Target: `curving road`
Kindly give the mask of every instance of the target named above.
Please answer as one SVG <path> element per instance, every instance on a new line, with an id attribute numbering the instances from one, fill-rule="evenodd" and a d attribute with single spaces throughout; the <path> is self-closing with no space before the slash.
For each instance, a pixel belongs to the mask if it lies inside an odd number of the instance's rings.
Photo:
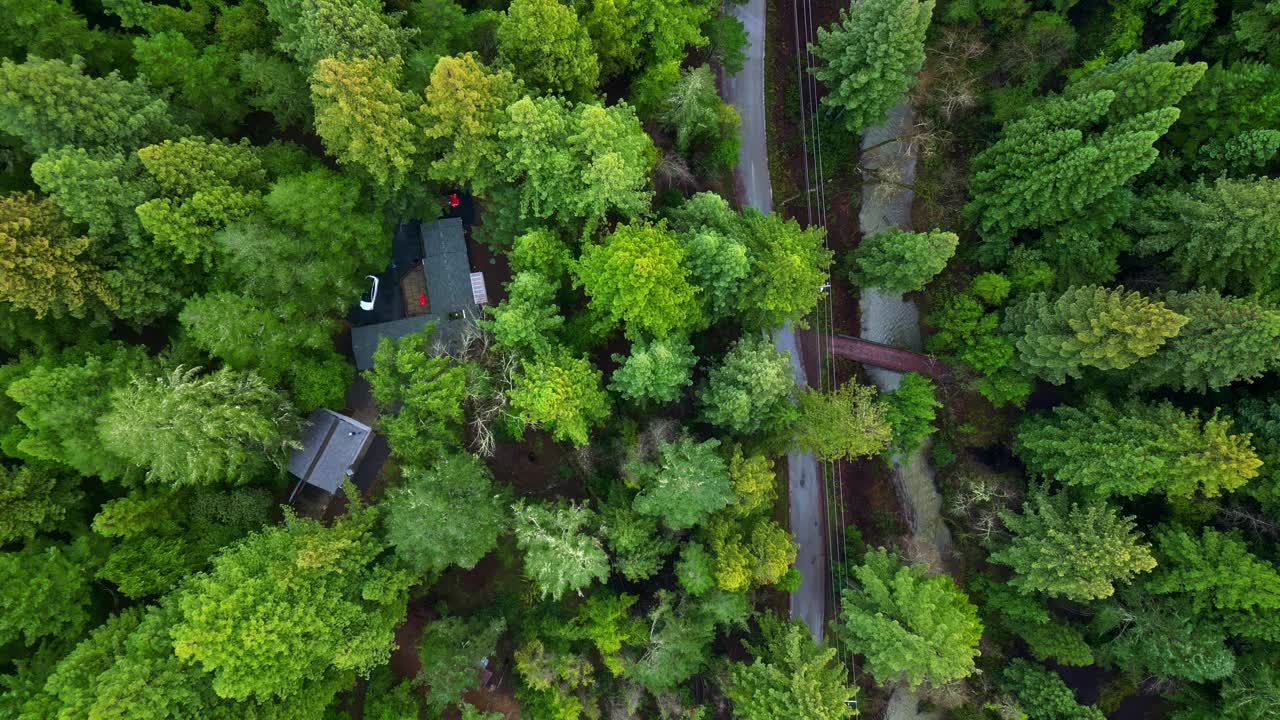
<path id="1" fill-rule="evenodd" d="M 741 138 L 738 166 L 734 173 L 741 203 L 767 213 L 772 210 L 772 195 L 768 163 L 764 94 L 765 0 L 748 0 L 743 4 L 730 6 L 732 12 L 745 26 L 749 43 L 744 69 L 736 75 L 723 78 L 724 99 L 736 108 L 741 118 Z M 817 462 L 812 454 L 793 451 L 787 455 L 791 529 L 799 546 L 796 565 L 802 576 L 801 587 L 790 596 L 790 615 L 803 620 L 818 640 L 823 638 L 827 574 L 826 543 L 822 522 L 823 508 L 823 488 Z M 789 352 L 797 383 L 807 384 L 794 329 L 788 324 L 774 332 L 775 347 Z"/>

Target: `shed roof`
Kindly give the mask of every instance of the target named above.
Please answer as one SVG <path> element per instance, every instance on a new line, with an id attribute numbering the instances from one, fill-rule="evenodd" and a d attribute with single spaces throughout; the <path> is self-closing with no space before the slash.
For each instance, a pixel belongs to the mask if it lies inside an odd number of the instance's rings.
<path id="1" fill-rule="evenodd" d="M 289 462 L 289 472 L 305 482 L 333 493 L 340 488 L 349 471 L 353 473 L 372 441 L 372 428 L 351 418 L 327 409 L 318 409 L 310 415 L 300 440 L 302 447 L 293 453 Z"/>

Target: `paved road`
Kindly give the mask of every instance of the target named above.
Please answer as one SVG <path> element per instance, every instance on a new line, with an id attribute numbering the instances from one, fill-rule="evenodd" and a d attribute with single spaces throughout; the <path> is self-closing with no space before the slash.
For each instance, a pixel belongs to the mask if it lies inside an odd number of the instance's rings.
<path id="1" fill-rule="evenodd" d="M 723 84 L 725 99 L 737 109 L 741 117 L 742 140 L 739 150 L 739 163 L 735 172 L 740 201 L 745 205 L 767 213 L 772 210 L 772 196 L 769 176 L 764 99 L 765 0 L 749 0 L 744 4 L 730 6 L 734 15 L 740 19 L 746 28 L 749 45 L 744 69 L 735 76 L 725 78 Z M 812 454 L 792 451 L 787 457 L 790 504 L 790 524 L 799 546 L 796 565 L 803 577 L 799 590 L 790 596 L 790 616 L 803 619 L 818 640 L 823 636 L 827 576 L 826 543 L 822 525 L 822 486 L 817 463 Z M 789 324 L 776 331 L 773 337 L 777 348 L 790 351 L 795 378 L 804 385 L 806 380 L 794 330 Z"/>

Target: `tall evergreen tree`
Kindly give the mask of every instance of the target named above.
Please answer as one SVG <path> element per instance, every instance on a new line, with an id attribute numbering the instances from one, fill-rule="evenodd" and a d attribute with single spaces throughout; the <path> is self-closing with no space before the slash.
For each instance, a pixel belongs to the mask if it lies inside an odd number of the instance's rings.
<path id="1" fill-rule="evenodd" d="M 516 76 L 538 90 L 576 100 L 584 100 L 593 94 L 599 78 L 599 63 L 588 32 L 580 23 L 573 6 L 556 0 L 514 0 L 497 30 L 498 53 L 514 70 Z"/>
<path id="2" fill-rule="evenodd" d="M 1143 200 L 1131 223 L 1141 235 L 1137 250 L 1147 253 L 1169 253 L 1167 263 L 1181 279 L 1199 286 L 1232 291 L 1242 295 L 1257 292 L 1265 293 L 1280 287 L 1280 205 L 1274 201 L 1280 194 L 1280 178 L 1254 178 L 1243 180 L 1219 178 L 1211 184 L 1202 181 L 1186 189 L 1158 190 Z"/>
<path id="3" fill-rule="evenodd" d="M 1175 41 L 1153 47 L 1141 52 L 1135 51 L 1111 63 L 1093 68 L 1068 83 L 1063 92 L 1065 97 L 1080 97 L 1102 90 L 1112 90 L 1117 95 L 1108 110 L 1108 121 L 1115 122 L 1178 104 L 1204 75 L 1208 65 L 1202 62 L 1179 64 L 1174 59 L 1183 49 L 1184 43 Z"/>
<path id="4" fill-rule="evenodd" d="M 1131 385 L 1137 388 L 1169 387 L 1185 391 L 1204 392 L 1221 388 L 1238 381 L 1252 381 L 1280 365 L 1280 309 L 1254 300 L 1225 297 L 1213 290 L 1200 289 L 1191 292 L 1166 294 L 1161 299 L 1169 309 L 1188 318 L 1187 324 L 1157 352 L 1131 368 Z"/>
<path id="5" fill-rule="evenodd" d="M 1198 492 L 1210 497 L 1238 488 L 1257 475 L 1261 464 L 1246 435 L 1232 434 L 1231 420 L 1214 416 L 1204 421 L 1173 406 L 1170 402 L 1148 403 L 1132 400 L 1116 405 L 1100 397 L 1090 397 L 1080 408 L 1060 405 L 1049 414 L 1031 416 L 1022 423 L 1016 434 L 1015 451 L 1033 472 L 1106 495 L 1130 496 L 1159 490 L 1172 497 L 1189 497 Z"/>
<path id="6" fill-rule="evenodd" d="M 1126 583 L 1139 574 L 1150 571 L 1157 565 L 1149 549 L 1134 531 L 1133 518 L 1121 517 L 1113 507 L 1100 500 L 1094 500 L 1082 505 L 1071 501 L 1066 494 L 1049 495 L 1042 491 L 1031 494 L 1020 515 L 1005 510 L 999 515 L 1012 534 L 1010 544 L 989 555 L 990 561 L 1012 567 L 1015 574 L 1008 583 L 1025 593 L 1039 592 L 1076 601 L 1094 600 L 1112 596 L 1116 583 Z"/>
<path id="7" fill-rule="evenodd" d="M 1188 598 L 1196 612 L 1202 613 L 1261 610 L 1274 611 L 1280 608 L 1280 568 L 1253 553 L 1238 535 L 1221 532 L 1212 528 L 1203 528 L 1199 535 L 1181 528 L 1164 528 L 1156 533 L 1157 550 L 1161 559 L 1161 569 L 1147 582 L 1147 589 L 1158 594 L 1177 594 Z"/>
<path id="8" fill-rule="evenodd" d="M 359 59 L 322 59 L 310 79 L 315 113 L 316 132 L 324 142 L 327 150 L 345 166 L 356 168 L 368 174 L 382 189 L 393 190 L 401 188 L 415 169 L 419 129 L 412 122 L 412 95 L 398 89 L 403 62 L 397 57 L 384 59 L 375 57 Z"/>
<path id="9" fill-rule="evenodd" d="M 1056 384 L 1063 384 L 1068 377 L 1080 378 L 1084 367 L 1105 370 L 1123 369 L 1154 353 L 1187 322 L 1187 318 L 1172 311 L 1159 302 L 1148 299 L 1135 292 L 1092 286 L 1072 287 L 1053 299 L 1043 292 L 1033 294 L 1007 311 L 1002 328 L 1014 341 L 1017 352 L 1016 361 L 1028 372 Z"/>
<path id="10" fill-rule="evenodd" d="M 840 115 L 850 131 L 857 134 L 881 121 L 889 109 L 902 100 L 906 91 L 915 84 L 915 76 L 925 60 L 924 42 L 934 8 L 934 0 L 861 0 L 840 13 L 840 19 L 833 27 L 817 29 L 817 44 L 810 45 L 810 51 L 822 62 L 813 71 L 814 76 L 826 84 L 828 92 L 821 101 Z"/>
<path id="11" fill-rule="evenodd" d="M 52 201 L 29 192 L 0 196 L 0 300 L 33 312 L 38 319 L 50 315 L 83 317 L 94 309 L 116 305 L 116 300 L 104 283 L 100 269 L 91 262 L 91 240 L 78 234 L 72 224 Z"/>
<path id="12" fill-rule="evenodd" d="M 846 668 L 836 660 L 836 649 L 816 644 L 807 627 L 798 621 L 784 623 L 771 613 L 760 615 L 762 643 L 751 647 L 754 663 L 737 662 L 732 665 L 725 694 L 734 703 L 734 716 L 743 720 L 775 720 L 779 718 L 808 718 L 812 720 L 841 720 L 857 714 L 849 703 L 856 695 L 856 688 L 850 685 Z"/>
<path id="13" fill-rule="evenodd" d="M 99 428 L 105 447 L 121 457 L 148 470 L 148 481 L 173 485 L 242 484 L 261 480 L 283 469 L 289 451 L 296 446 L 302 423 L 287 400 L 255 374 L 222 370 L 201 376 L 198 368 L 179 368 L 156 379 L 138 379 L 115 394 L 110 412 L 101 419 Z"/>
<path id="14" fill-rule="evenodd" d="M 923 289 L 925 284 L 944 269 L 948 260 L 954 255 L 959 239 L 955 233 L 938 230 L 917 233 L 894 228 L 889 228 L 863 239 L 850 255 L 850 280 L 863 287 L 881 288 L 893 292 L 905 293 Z"/>
<path id="15" fill-rule="evenodd" d="M 504 166 L 505 147 L 498 137 L 499 128 L 507 121 L 506 108 L 516 99 L 519 86 L 508 69 L 488 69 L 473 53 L 456 57 L 442 57 L 432 69 L 424 103 L 420 107 L 424 134 L 435 158 L 431 163 L 430 176 L 436 180 L 467 184 L 474 193 L 483 196 L 507 179 L 507 170 Z"/>

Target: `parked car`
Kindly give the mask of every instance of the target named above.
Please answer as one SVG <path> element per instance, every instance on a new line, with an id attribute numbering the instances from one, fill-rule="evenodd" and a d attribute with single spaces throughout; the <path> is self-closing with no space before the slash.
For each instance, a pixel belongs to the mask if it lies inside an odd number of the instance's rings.
<path id="1" fill-rule="evenodd" d="M 368 274 L 367 278 L 372 282 L 369 290 L 362 294 L 360 301 L 360 306 L 363 311 L 371 311 L 375 306 L 376 298 L 379 286 L 379 280 L 377 276 Z"/>

